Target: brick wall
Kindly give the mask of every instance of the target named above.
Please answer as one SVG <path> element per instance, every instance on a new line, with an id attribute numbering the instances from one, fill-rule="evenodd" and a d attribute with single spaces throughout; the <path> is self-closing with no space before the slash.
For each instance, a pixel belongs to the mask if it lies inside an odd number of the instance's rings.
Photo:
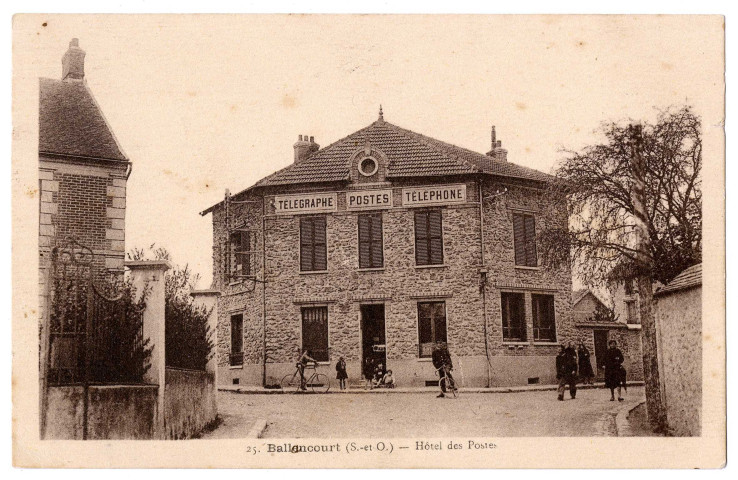
<path id="1" fill-rule="evenodd" d="M 266 285 L 247 281 L 231 284 L 224 280 L 226 234 L 224 209 L 220 206 L 213 210 L 214 241 L 213 246 L 214 288 L 221 291 L 217 339 L 221 382 L 238 377 L 245 383 L 261 379 L 257 371 L 263 355 L 263 308 L 266 307 L 266 347 L 270 360 L 267 377 L 279 377 L 277 364 L 287 371 L 301 342 L 301 306 L 324 305 L 328 308 L 330 359 L 334 363 L 340 354 L 345 357 L 354 376 L 358 375 L 361 350 L 360 305 L 367 303 L 384 303 L 388 364 L 406 365 L 402 380 L 420 382 L 434 373 L 418 358 L 417 301 L 438 299 L 446 302 L 448 343 L 452 356 L 467 362 L 470 374 L 478 384 L 486 364 L 485 331 L 479 269 L 482 259 L 480 244 L 480 219 L 477 183 L 467 179 L 467 203 L 442 208 L 444 252 L 444 267 L 416 267 L 414 253 L 414 209 L 397 207 L 382 211 L 385 268 L 376 272 L 358 270 L 357 213 L 345 211 L 345 192 L 340 188 L 325 189 L 338 192 L 338 212 L 327 216 L 328 268 L 327 273 L 300 273 L 299 268 L 299 216 L 270 216 L 272 192 L 266 191 L 266 273 L 264 277 L 260 257 L 255 257 L 251 268 L 257 278 L 267 278 Z M 515 345 L 510 348 L 502 339 L 500 293 L 505 290 L 525 293 L 528 336 L 532 340 L 532 322 L 531 293 L 544 293 L 554 295 L 557 341 L 566 341 L 574 336 L 571 314 L 571 277 L 568 268 L 551 271 L 543 268 L 523 269 L 515 267 L 512 231 L 512 212 L 519 208 L 535 214 L 539 232 L 549 223 L 566 221 L 565 211 L 551 216 L 532 189 L 508 184 L 508 194 L 485 202 L 484 225 L 485 258 L 487 267 L 486 299 L 488 354 L 503 364 L 521 357 L 536 358 L 533 363 L 540 371 L 528 376 L 553 376 L 557 343 Z M 242 226 L 251 230 L 255 247 L 260 250 L 262 239 L 262 198 L 252 195 L 238 200 L 251 200 L 257 203 L 230 204 L 230 227 Z M 244 314 L 244 372 L 228 369 L 230 343 L 230 317 L 234 314 Z M 490 184 L 484 186 L 485 197 L 497 191 L 502 185 Z M 401 187 L 394 183 L 396 206 L 401 199 Z M 508 383 L 503 372 L 494 372 L 500 383 Z M 427 184 L 429 180 L 419 179 L 404 185 Z M 266 291 L 265 306 L 262 294 L 264 287 Z"/>

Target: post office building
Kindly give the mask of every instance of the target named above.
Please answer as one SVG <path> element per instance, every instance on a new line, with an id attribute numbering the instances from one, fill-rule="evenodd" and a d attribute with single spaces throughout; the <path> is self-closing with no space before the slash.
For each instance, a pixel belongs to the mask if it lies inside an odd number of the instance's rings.
<path id="1" fill-rule="evenodd" d="M 571 313 L 571 273 L 569 267 L 546 268 L 539 261 L 540 232 L 550 225 L 566 225 L 566 209 L 542 200 L 551 176 L 510 162 L 493 128 L 491 150 L 484 155 L 419 134 L 385 121 L 381 112 L 377 121 L 321 149 L 310 136 L 300 136 L 294 146 L 294 163 L 202 212 L 212 214 L 214 279 L 213 288 L 219 291 L 217 339 L 218 376 L 220 384 L 273 385 L 293 369 L 299 350 L 306 349 L 330 378 L 335 378 L 334 365 L 341 356 L 346 360 L 350 384 L 358 382 L 367 356 L 392 370 L 399 386 L 424 386 L 438 380 L 430 358 L 435 341 L 446 342 L 454 364 L 455 377 L 465 386 L 497 386 L 554 382 L 555 358 L 559 344 L 576 338 Z"/>

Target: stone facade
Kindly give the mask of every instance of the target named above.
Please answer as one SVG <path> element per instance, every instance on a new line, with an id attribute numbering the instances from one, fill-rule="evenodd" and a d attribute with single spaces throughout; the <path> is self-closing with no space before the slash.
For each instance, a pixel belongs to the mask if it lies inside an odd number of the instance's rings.
<path id="1" fill-rule="evenodd" d="M 428 358 L 419 358 L 417 303 L 426 300 L 445 301 L 448 343 L 457 375 L 465 385 L 512 385 L 532 382 L 551 383 L 555 377 L 554 360 L 559 343 L 576 337 L 571 316 L 571 275 L 567 267 L 556 270 L 515 267 L 512 216 L 517 210 L 534 213 L 538 230 L 552 222 L 566 222 L 565 211 L 552 213 L 541 205 L 540 192 L 519 182 L 499 182 L 476 178 L 382 182 L 370 188 L 393 188 L 394 207 L 382 210 L 384 246 L 384 269 L 358 269 L 357 212 L 346 210 L 346 191 L 369 186 L 325 186 L 319 190 L 337 192 L 338 210 L 326 216 L 328 268 L 325 272 L 299 272 L 299 215 L 275 215 L 274 194 L 317 191 L 308 184 L 240 194 L 239 203 L 229 203 L 229 228 L 247 228 L 252 234 L 252 249 L 265 251 L 263 259 L 257 254 L 252 255 L 252 274 L 267 283 L 250 281 L 230 282 L 225 277 L 227 234 L 223 203 L 212 209 L 214 232 L 213 246 L 214 289 L 221 291 L 217 339 L 220 383 L 258 384 L 262 382 L 264 345 L 267 353 L 266 384 L 278 382 L 281 376 L 294 370 L 295 350 L 301 346 L 301 306 L 324 305 L 328 311 L 330 361 L 320 367 L 334 378 L 333 365 L 340 355 L 346 359 L 350 378 L 359 379 L 361 358 L 361 305 L 381 303 L 385 306 L 386 362 L 401 384 L 419 386 L 437 378 Z M 402 187 L 441 183 L 466 184 L 466 203 L 442 207 L 444 262 L 443 266 L 415 266 L 413 208 L 402 206 Z M 543 293 L 555 296 L 556 342 L 503 342 L 500 297 L 502 291 L 524 292 L 528 339 L 532 339 L 532 294 Z M 243 314 L 243 366 L 230 366 L 230 317 L 235 314 Z M 479 196 L 480 181 L 484 200 L 484 249 L 486 282 L 480 272 L 482 260 Z M 504 187 L 508 193 L 494 197 Z"/>

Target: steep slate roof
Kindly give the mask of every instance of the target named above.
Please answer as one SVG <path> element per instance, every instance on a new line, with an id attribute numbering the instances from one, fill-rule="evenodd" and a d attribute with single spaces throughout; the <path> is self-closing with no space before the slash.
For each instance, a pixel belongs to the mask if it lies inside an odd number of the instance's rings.
<path id="1" fill-rule="evenodd" d="M 341 181 L 349 178 L 350 158 L 353 153 L 368 142 L 386 155 L 389 160 L 387 178 L 401 177 L 438 176 L 476 173 L 480 172 L 507 177 L 546 182 L 554 177 L 538 171 L 503 161 L 498 161 L 488 156 L 425 136 L 397 126 L 383 120 L 378 120 L 366 127 L 316 152 L 306 159 L 296 164 L 291 165 L 257 182 L 255 187 L 317 182 Z"/>
<path id="2" fill-rule="evenodd" d="M 701 264 L 697 264 L 686 269 L 678 275 L 667 285 L 659 289 L 654 295 L 661 295 L 674 292 L 680 290 L 696 287 L 701 285 L 702 275 Z"/>
<path id="3" fill-rule="evenodd" d="M 39 128 L 39 152 L 104 159 L 129 161 L 124 155 L 91 92 L 83 82 L 48 79 L 42 78 L 40 82 Z"/>

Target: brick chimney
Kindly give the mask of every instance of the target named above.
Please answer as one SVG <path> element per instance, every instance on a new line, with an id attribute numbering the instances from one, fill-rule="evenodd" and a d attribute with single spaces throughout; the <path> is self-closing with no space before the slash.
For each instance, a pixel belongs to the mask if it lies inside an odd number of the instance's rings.
<path id="1" fill-rule="evenodd" d="M 306 159 L 315 152 L 319 150 L 320 146 L 315 142 L 313 136 L 308 137 L 307 135 L 299 135 L 298 140 L 293 146 L 294 150 L 294 163 L 297 163 Z"/>
<path id="2" fill-rule="evenodd" d="M 491 128 L 491 150 L 485 154 L 499 161 L 507 161 L 507 150 L 501 147 L 501 141 L 496 139 L 496 129 L 494 125 Z"/>
<path id="3" fill-rule="evenodd" d="M 62 80 L 73 81 L 82 81 L 84 78 L 84 65 L 85 51 L 79 47 L 79 41 L 77 38 L 73 38 L 69 44 L 69 48 L 62 58 L 63 73 L 62 74 Z"/>

